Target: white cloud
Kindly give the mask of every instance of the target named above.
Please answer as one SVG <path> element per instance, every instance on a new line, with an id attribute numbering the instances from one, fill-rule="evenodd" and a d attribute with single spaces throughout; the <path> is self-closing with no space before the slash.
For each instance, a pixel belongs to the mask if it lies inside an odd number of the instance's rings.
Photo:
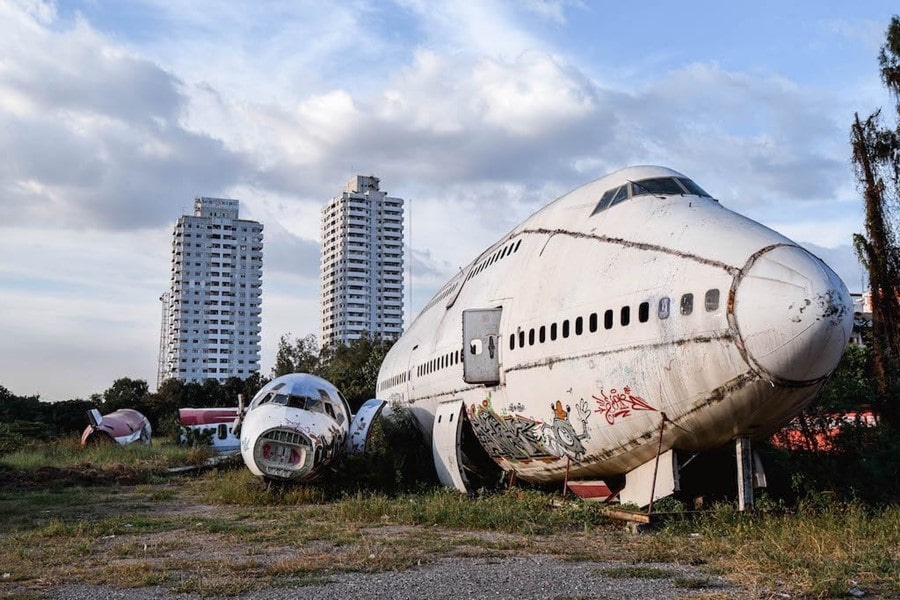
<path id="1" fill-rule="evenodd" d="M 554 130 L 582 120 L 596 112 L 593 89 L 573 73 L 567 73 L 549 56 L 536 52 L 525 52 L 512 63 L 503 63 L 496 61 L 483 61 L 476 67 L 472 80 L 473 87 L 480 91 L 480 97 L 485 109 L 485 121 L 515 135 L 534 137 L 551 135 Z"/>
<path id="2" fill-rule="evenodd" d="M 580 8 L 584 8 L 584 3 L 578 0 L 527 0 L 524 4 L 525 9 L 558 24 L 565 24 L 567 20 L 565 14 L 568 7 Z"/>
<path id="3" fill-rule="evenodd" d="M 846 38 L 851 42 L 861 44 L 872 52 L 874 58 L 885 41 L 885 31 L 890 23 L 866 19 L 826 19 L 821 24 L 821 28 Z"/>
<path id="4" fill-rule="evenodd" d="M 14 98 L 0 107 L 0 150 L 5 158 L 0 168 L 1 226 L 36 223 L 117 228 L 153 227 L 170 218 L 174 201 L 206 191 L 215 192 L 241 173 L 242 158 L 226 150 L 218 140 L 186 131 L 179 122 L 183 100 L 178 79 L 147 60 L 131 56 L 105 40 L 82 21 L 60 31 L 43 28 L 17 14 L 11 35 L 0 36 L 0 53 L 5 57 L 0 74 L 0 97 Z"/>
<path id="5" fill-rule="evenodd" d="M 417 0 L 399 2 L 414 12 L 419 19 L 430 49 L 438 50 L 448 55 L 469 55 L 513 59 L 525 51 L 542 48 L 541 40 L 530 35 L 517 21 L 513 10 L 495 0 L 467 0 L 437 3 Z"/>

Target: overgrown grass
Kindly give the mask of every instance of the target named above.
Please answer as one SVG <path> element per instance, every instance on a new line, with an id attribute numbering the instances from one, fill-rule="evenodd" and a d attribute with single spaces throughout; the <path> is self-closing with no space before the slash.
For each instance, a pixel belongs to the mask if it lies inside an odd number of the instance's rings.
<path id="1" fill-rule="evenodd" d="M 0 521 L 0 533 L 41 526 L 55 519 L 67 519 L 74 520 L 95 518 L 107 511 L 109 506 L 120 504 L 119 490 L 112 488 L 101 494 L 89 488 L 79 487 L 55 487 L 47 489 L 12 490 L 8 489 L 0 491 L 0 513 L 3 517 Z"/>
<path id="2" fill-rule="evenodd" d="M 216 504 L 233 504 L 245 506 L 292 506 L 321 503 L 327 500 L 325 491 L 316 485 L 284 485 L 276 484 L 268 485 L 244 468 L 214 470 L 204 476 L 197 487 L 204 501 Z"/>
<path id="3" fill-rule="evenodd" d="M 635 549 L 642 560 L 689 563 L 703 561 L 743 586 L 753 590 L 771 590 L 778 580 L 793 594 L 811 597 L 844 596 L 852 586 L 887 595 L 900 595 L 900 507 L 870 508 L 857 503 L 820 500 L 802 502 L 795 512 L 740 514 L 732 505 L 720 505 L 715 510 L 696 519 L 673 522 L 657 535 L 648 537 Z"/>
<path id="4" fill-rule="evenodd" d="M 103 483 L 125 483 L 129 484 L 156 481 L 171 467 L 202 464 L 214 455 L 213 449 L 179 446 L 164 438 L 160 438 L 152 447 L 138 443 L 122 446 L 114 443 L 98 444 L 82 447 L 77 439 L 67 438 L 41 444 L 32 444 L 4 455 L 0 456 L 0 487 L 9 488 L 84 485 Z"/>
<path id="5" fill-rule="evenodd" d="M 558 496 L 538 491 L 518 490 L 469 498 L 449 489 L 437 489 L 424 493 L 393 498 L 384 495 L 358 493 L 338 501 L 329 511 L 340 519 L 366 522 L 437 526 L 456 529 L 485 530 L 526 534 L 540 534 L 562 529 L 581 530 L 608 522 L 595 507 L 580 502 L 560 503 Z"/>
<path id="6" fill-rule="evenodd" d="M 311 518 L 327 518 L 349 523 L 424 525 L 461 529 L 479 529 L 530 534 L 544 533 L 562 528 L 581 530 L 608 523 L 596 506 L 580 502 L 561 503 L 557 495 L 531 490 L 516 490 L 506 493 L 487 494 L 470 498 L 445 488 L 430 488 L 414 494 L 389 495 L 381 492 L 357 492 L 330 497 L 320 487 L 308 486 L 279 487 L 275 485 L 267 486 L 244 470 L 211 473 L 203 479 L 202 492 L 205 501 L 213 503 L 272 506 L 314 506 L 307 514 Z"/>
<path id="7" fill-rule="evenodd" d="M 725 577 L 760 597 L 781 593 L 805 597 L 844 596 L 852 586 L 883 596 L 900 595 L 900 507 L 872 508 L 823 496 L 792 509 L 762 501 L 761 506 L 776 509 L 745 516 L 726 504 L 698 517 L 672 521 L 660 531 L 644 536 L 625 536 L 621 524 L 605 519 L 596 505 L 575 501 L 562 502 L 558 494 L 524 489 L 467 497 L 446 489 L 423 487 L 416 493 L 406 492 L 396 479 L 385 490 L 350 478 L 339 485 L 267 486 L 243 468 L 214 470 L 199 476 L 164 480 L 157 475 L 166 465 L 188 463 L 192 451 L 167 445 L 89 448 L 61 442 L 18 452 L 0 459 L 0 465 L 31 477 L 32 486 L 0 491 L 0 560 L 12 583 L 81 581 L 114 585 L 161 585 L 171 590 L 207 594 L 233 593 L 272 586 L 320 583 L 336 572 L 404 569 L 441 556 L 501 557 L 526 553 L 551 554 L 568 560 L 615 560 L 633 563 L 604 574 L 609 577 L 672 577 L 672 585 L 706 599 L 711 575 Z M 126 470 L 138 474 L 136 486 L 60 486 L 62 480 L 44 477 L 48 468 L 82 471 Z M 664 564 L 702 565 L 701 573 L 676 576 L 665 569 Z M 209 548 L 223 549 L 218 557 L 206 557 Z"/>
<path id="8" fill-rule="evenodd" d="M 82 447 L 79 440 L 72 438 L 63 438 L 52 442 L 34 445 L 0 456 L 0 465 L 24 471 L 33 471 L 44 468 L 64 469 L 89 464 L 99 467 L 123 465 L 147 470 L 162 469 L 175 466 L 200 464 L 215 454 L 211 448 L 180 446 L 164 438 L 156 439 L 152 446 L 136 443 L 123 446 L 111 443 L 90 445 Z"/>

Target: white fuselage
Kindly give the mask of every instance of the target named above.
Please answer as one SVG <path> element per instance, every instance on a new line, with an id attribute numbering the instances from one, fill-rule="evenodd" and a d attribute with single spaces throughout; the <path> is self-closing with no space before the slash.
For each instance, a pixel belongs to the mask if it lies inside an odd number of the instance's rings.
<path id="1" fill-rule="evenodd" d="M 562 478 L 569 467 L 571 477 L 623 474 L 652 458 L 658 448 L 658 433 L 665 413 L 663 447 L 695 451 L 719 447 L 738 435 L 767 436 L 801 410 L 812 399 L 841 356 L 849 336 L 852 314 L 847 288 L 826 265 L 785 237 L 724 207 L 709 196 L 638 192 L 637 181 L 684 176 L 661 167 L 630 167 L 586 185 L 552 202 L 491 246 L 440 290 L 388 353 L 379 373 L 378 396 L 409 410 L 426 433 L 431 433 L 435 411 L 441 403 L 462 400 L 476 437 L 490 456 L 501 466 L 528 480 L 549 481 Z M 497 384 L 469 384 L 463 378 L 462 310 L 501 308 L 498 344 L 499 372 Z M 599 211 L 597 207 L 604 193 L 624 185 L 635 196 Z"/>
<path id="2" fill-rule="evenodd" d="M 253 474 L 270 480 L 291 481 L 308 481 L 316 478 L 343 453 L 350 426 L 350 412 L 346 401 L 332 384 L 321 378 L 309 374 L 296 373 L 281 376 L 271 381 L 258 392 L 245 412 L 238 417 L 240 426 L 240 448 L 243 460 Z"/>

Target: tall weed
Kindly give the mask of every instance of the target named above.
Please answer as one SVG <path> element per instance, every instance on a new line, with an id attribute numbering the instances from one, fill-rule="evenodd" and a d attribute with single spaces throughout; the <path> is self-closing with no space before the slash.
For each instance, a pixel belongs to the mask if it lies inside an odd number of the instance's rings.
<path id="1" fill-rule="evenodd" d="M 759 512 L 753 515 L 740 513 L 731 505 L 721 505 L 695 519 L 672 522 L 656 539 L 647 544 L 645 557 L 691 561 L 702 560 L 733 574 L 739 583 L 752 589 L 770 589 L 775 580 L 790 581 L 794 594 L 817 597 L 846 595 L 850 588 L 860 586 L 879 593 L 900 594 L 900 507 L 870 508 L 858 502 L 842 502 L 823 496 L 802 501 L 794 511 Z"/>

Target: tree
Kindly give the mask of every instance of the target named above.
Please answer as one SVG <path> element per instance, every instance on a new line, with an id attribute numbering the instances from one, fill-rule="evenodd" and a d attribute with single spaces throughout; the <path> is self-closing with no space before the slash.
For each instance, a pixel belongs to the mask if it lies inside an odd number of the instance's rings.
<path id="1" fill-rule="evenodd" d="M 868 271 L 872 298 L 872 320 L 871 363 L 878 393 L 876 405 L 885 420 L 900 429 L 900 400 L 897 393 L 900 389 L 900 312 L 900 252 L 896 214 L 900 197 L 900 18 L 894 15 L 886 33 L 886 43 L 882 46 L 879 57 L 882 81 L 895 101 L 898 123 L 893 130 L 882 126 L 880 109 L 864 120 L 856 114 L 851 129 L 852 159 L 865 204 L 865 233 L 854 235 L 854 245 L 861 262 Z"/>
<path id="2" fill-rule="evenodd" d="M 52 426 L 55 434 L 64 435 L 76 433 L 80 434 L 88 424 L 87 413 L 90 409 L 98 408 L 98 403 L 91 400 L 75 399 L 45 404 L 45 421 Z"/>
<path id="3" fill-rule="evenodd" d="M 375 397 L 378 371 L 385 356 L 394 342 L 365 335 L 346 344 L 330 345 L 319 351 L 316 337 L 312 334 L 291 341 L 290 334 L 285 334 L 280 339 L 275 365 L 272 371 L 274 377 L 292 373 L 311 373 L 327 380 L 337 387 L 349 402 L 352 410 L 356 411 L 362 403 L 371 398 Z"/>
<path id="4" fill-rule="evenodd" d="M 338 388 L 348 401 L 354 412 L 367 400 L 376 396 L 377 377 L 382 361 L 394 342 L 378 338 L 372 339 L 365 335 L 359 339 L 351 340 L 349 344 L 328 346 L 322 353 L 319 360 L 319 367 L 316 374 L 328 380 Z"/>
<path id="5" fill-rule="evenodd" d="M 217 398 L 208 406 L 225 407 L 233 407 L 238 405 L 238 396 L 243 395 L 246 402 L 250 401 L 267 381 L 257 371 L 244 380 L 237 377 L 229 377 L 221 386 Z"/>
<path id="6" fill-rule="evenodd" d="M 849 345 L 837 368 L 825 384 L 816 401 L 805 409 L 791 425 L 774 436 L 775 446 L 760 446 L 769 484 L 767 492 L 778 498 L 793 499 L 810 494 L 819 497 L 824 491 L 872 503 L 896 503 L 900 497 L 900 471 L 896 468 L 900 457 L 900 439 L 892 428 L 883 422 L 873 423 L 869 417 L 872 402 L 877 392 L 870 366 L 871 347 Z"/>
<path id="7" fill-rule="evenodd" d="M 0 422 L 9 422 L 18 420 L 25 421 L 41 421 L 43 415 L 41 402 L 39 396 L 17 396 L 1 385 L 0 386 Z"/>
<path id="8" fill-rule="evenodd" d="M 106 390 L 103 394 L 102 412 L 108 413 L 123 408 L 130 408 L 141 411 L 143 410 L 143 404 L 148 394 L 148 385 L 145 380 L 123 377 L 114 381 L 111 387 Z"/>
<path id="9" fill-rule="evenodd" d="M 316 373 L 319 366 L 319 350 L 316 336 L 312 333 L 302 338 L 296 338 L 292 344 L 289 333 L 281 336 L 275 362 L 272 371 L 273 377 L 277 377 L 291 373 Z"/>
<path id="10" fill-rule="evenodd" d="M 145 405 L 144 413 L 150 421 L 155 432 L 173 434 L 177 429 L 176 425 L 177 420 L 176 416 L 178 408 L 186 406 L 193 406 L 193 404 L 185 403 L 186 386 L 191 385 L 195 388 L 200 389 L 196 384 L 186 384 L 181 380 L 171 377 L 160 384 L 156 392 L 148 395 Z"/>

